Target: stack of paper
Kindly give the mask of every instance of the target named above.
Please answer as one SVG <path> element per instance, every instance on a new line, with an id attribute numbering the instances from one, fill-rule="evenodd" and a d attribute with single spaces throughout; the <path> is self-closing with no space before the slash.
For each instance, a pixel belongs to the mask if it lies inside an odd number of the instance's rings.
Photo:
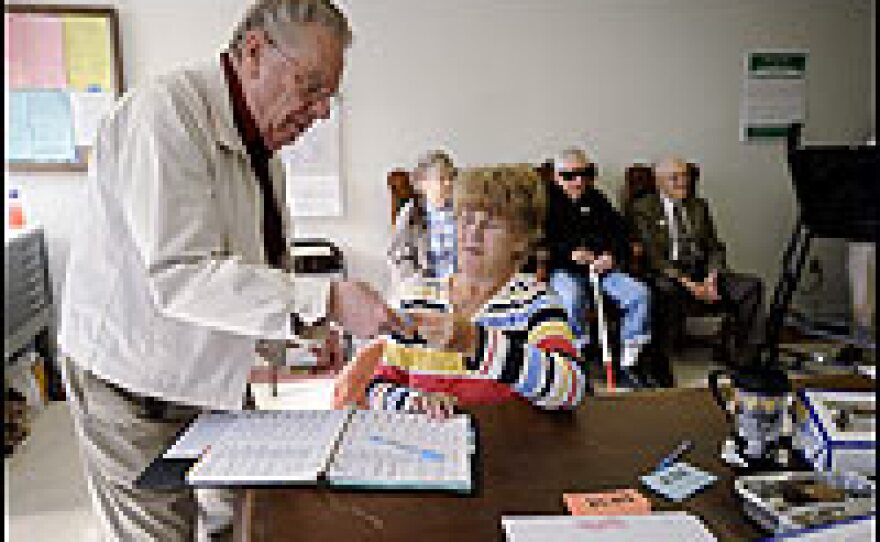
<path id="1" fill-rule="evenodd" d="M 636 516 L 599 516 L 595 517 L 549 516 L 510 516 L 502 518 L 502 524 L 508 542 L 634 542 L 644 541 L 709 542 L 717 540 L 706 528 L 698 518 L 683 512 L 667 512 Z"/>
<path id="2" fill-rule="evenodd" d="M 845 542 L 868 541 L 876 540 L 876 516 L 870 516 L 841 521 L 817 527 L 796 531 L 791 531 L 772 540 L 788 540 L 795 539 L 802 542 Z"/>
<path id="3" fill-rule="evenodd" d="M 444 420 L 436 420 L 423 416 L 386 411 L 361 410 L 355 412 L 344 434 L 338 451 L 327 471 L 326 478 L 335 485 L 405 489 L 441 489 L 467 492 L 471 490 L 471 456 L 475 450 L 469 417 L 461 415 Z"/>
<path id="4" fill-rule="evenodd" d="M 265 411 L 241 413 L 207 420 L 205 433 L 194 432 L 191 442 L 201 443 L 214 438 L 205 453 L 187 475 L 187 480 L 194 485 L 277 484 L 289 484 L 315 482 L 324 469 L 348 415 L 347 411 Z M 218 428 L 225 423 L 225 429 Z M 194 448 L 184 441 L 184 445 Z"/>
<path id="5" fill-rule="evenodd" d="M 464 414 L 441 421 L 422 415 L 383 411 L 359 411 L 345 410 L 250 411 L 231 413 L 212 413 L 201 416 L 162 456 L 167 459 L 197 459 L 187 475 L 187 483 L 196 486 L 236 486 L 247 485 L 316 484 L 322 476 L 332 485 L 351 487 L 396 489 L 432 489 L 467 492 L 472 489 L 471 457 L 475 452 L 475 443 L 470 418 Z"/>

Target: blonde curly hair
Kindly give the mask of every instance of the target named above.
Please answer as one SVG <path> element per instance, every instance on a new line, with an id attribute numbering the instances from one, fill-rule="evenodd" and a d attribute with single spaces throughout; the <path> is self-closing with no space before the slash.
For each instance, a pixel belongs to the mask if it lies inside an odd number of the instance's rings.
<path id="1" fill-rule="evenodd" d="M 453 202 L 455 213 L 459 214 L 466 210 L 480 210 L 506 219 L 517 233 L 525 236 L 530 251 L 533 251 L 543 234 L 543 226 L 546 207 L 546 194 L 539 175 L 530 164 L 505 164 L 494 166 L 469 168 L 460 172 L 453 187 Z"/>

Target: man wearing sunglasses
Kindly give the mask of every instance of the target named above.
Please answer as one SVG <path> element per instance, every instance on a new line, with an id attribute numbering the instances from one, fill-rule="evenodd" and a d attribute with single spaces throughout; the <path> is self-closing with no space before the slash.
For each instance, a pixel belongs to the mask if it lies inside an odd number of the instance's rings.
<path id="1" fill-rule="evenodd" d="M 548 253 L 547 269 L 551 286 L 561 298 L 573 329 L 581 346 L 589 342 L 586 318 L 586 311 L 594 300 L 589 278 L 590 265 L 600 274 L 601 289 L 619 306 L 623 313 L 621 332 L 622 349 L 617 380 L 620 387 L 634 389 L 650 387 L 654 384 L 639 363 L 640 354 L 650 339 L 649 316 L 649 289 L 622 271 L 629 251 L 629 239 L 627 227 L 623 219 L 603 194 L 593 186 L 597 168 L 582 149 L 573 148 L 561 151 L 554 162 L 555 182 L 548 186 L 547 216 L 545 226 L 545 247 Z"/>

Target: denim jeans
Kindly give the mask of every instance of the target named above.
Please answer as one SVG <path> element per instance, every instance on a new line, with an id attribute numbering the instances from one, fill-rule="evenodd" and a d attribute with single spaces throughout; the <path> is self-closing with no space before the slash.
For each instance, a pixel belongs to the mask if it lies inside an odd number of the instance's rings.
<path id="1" fill-rule="evenodd" d="M 623 313 L 623 319 L 621 329 L 621 342 L 625 345 L 643 345 L 650 341 L 650 294 L 647 286 L 620 271 L 611 270 L 600 277 L 601 290 L 616 303 Z M 586 311 L 594 301 L 592 289 L 587 275 L 576 275 L 564 270 L 557 270 L 550 275 L 550 286 L 559 295 L 564 309 L 568 315 L 570 324 L 580 344 L 588 342 Z"/>

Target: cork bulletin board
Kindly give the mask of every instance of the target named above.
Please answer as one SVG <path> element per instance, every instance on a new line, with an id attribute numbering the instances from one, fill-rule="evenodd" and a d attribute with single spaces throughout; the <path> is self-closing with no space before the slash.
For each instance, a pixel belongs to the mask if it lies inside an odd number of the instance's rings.
<path id="1" fill-rule="evenodd" d="M 6 119 L 5 164 L 8 171 L 78 172 L 87 171 L 88 152 L 94 141 L 95 131 L 100 118 L 110 110 L 123 92 L 123 79 L 117 10 L 108 6 L 50 5 L 34 5 L 16 4 L 5 6 L 5 107 Z"/>

